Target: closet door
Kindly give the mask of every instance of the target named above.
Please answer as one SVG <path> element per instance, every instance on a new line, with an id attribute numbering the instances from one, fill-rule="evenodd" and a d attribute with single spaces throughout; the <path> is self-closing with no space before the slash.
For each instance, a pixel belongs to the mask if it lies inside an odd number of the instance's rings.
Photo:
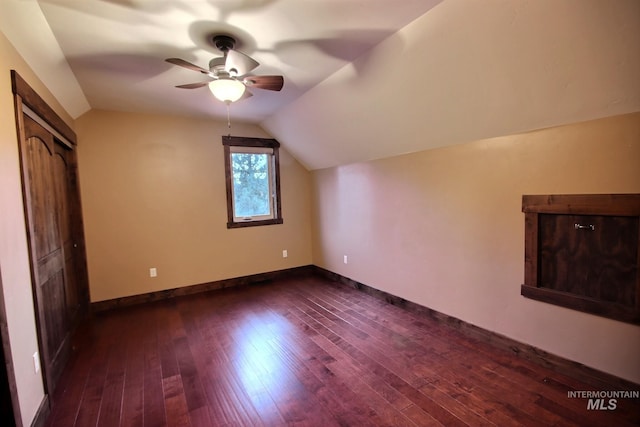
<path id="1" fill-rule="evenodd" d="M 44 371 L 45 387 L 50 394 L 53 390 L 68 359 L 70 347 L 70 306 L 77 305 L 77 292 L 75 288 L 69 213 L 70 212 L 67 149 L 55 142 L 53 135 L 25 114 L 24 121 L 25 138 L 22 144 L 22 158 L 25 187 L 24 191 L 29 229 L 29 240 L 32 266 L 34 299 L 40 343 L 42 367 Z"/>
<path id="2" fill-rule="evenodd" d="M 57 212 L 61 244 L 64 256 L 65 298 L 67 319 L 72 326 L 79 312 L 81 299 L 79 287 L 79 278 L 77 274 L 77 263 L 75 259 L 78 252 L 78 240 L 75 231 L 77 220 L 74 209 L 74 199 L 75 189 L 71 184 L 73 151 L 62 144 L 54 143 L 55 153 L 53 157 L 53 178 L 52 182 L 56 187 L 54 192 L 57 196 Z"/>

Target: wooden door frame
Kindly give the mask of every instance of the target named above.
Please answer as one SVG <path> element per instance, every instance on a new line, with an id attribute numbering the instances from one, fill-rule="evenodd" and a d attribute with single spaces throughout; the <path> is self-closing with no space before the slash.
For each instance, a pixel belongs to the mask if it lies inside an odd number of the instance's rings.
<path id="1" fill-rule="evenodd" d="M 77 144 L 77 138 L 75 133 L 15 70 L 11 70 L 12 91 L 14 95 L 14 101 L 17 137 L 21 148 L 24 143 L 24 115 L 31 117 L 53 135 L 55 139 L 63 142 L 73 149 Z M 89 303 L 88 282 L 86 271 L 86 255 L 80 205 L 79 185 L 76 181 L 74 197 L 77 201 L 78 219 L 77 229 L 72 232 L 80 245 L 77 255 L 82 266 L 82 281 L 87 289 L 82 292 L 80 304 L 86 309 Z M 44 370 L 46 365 L 42 363 L 42 375 L 45 395 L 38 414 L 36 414 L 36 421 L 43 418 L 42 411 L 48 412 L 50 403 L 50 390 L 47 383 L 47 374 Z M 40 325 L 37 302 L 34 295 L 34 305 L 37 335 L 41 358 L 43 345 L 42 330 Z M 28 241 L 32 280 L 32 286 L 35 282 L 35 271 L 32 244 Z M 23 193 L 29 190 L 25 188 L 25 171 L 22 170 Z M 18 397 L 14 395 L 15 390 L 12 389 L 12 400 Z M 9 373 L 9 377 L 15 377 L 14 371 Z M 74 155 L 73 166 L 77 167 Z M 20 151 L 22 168 L 22 147 Z M 25 203 L 25 215 L 29 215 L 26 211 L 27 207 Z M 74 179 L 77 179 L 77 173 L 74 173 Z"/>
<path id="2" fill-rule="evenodd" d="M 65 138 L 75 146 L 77 143 L 77 138 L 75 133 L 57 114 L 29 85 L 15 70 L 11 70 L 12 90 L 15 97 L 16 105 L 16 117 L 23 115 L 23 103 L 33 111 L 57 132 L 58 132 Z"/>

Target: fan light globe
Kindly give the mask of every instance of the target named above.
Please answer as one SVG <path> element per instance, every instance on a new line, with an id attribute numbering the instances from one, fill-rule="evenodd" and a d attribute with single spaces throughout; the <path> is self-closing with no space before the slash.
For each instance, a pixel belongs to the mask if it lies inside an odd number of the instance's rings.
<path id="1" fill-rule="evenodd" d="M 208 86 L 213 95 L 219 100 L 226 103 L 234 102 L 241 98 L 245 90 L 245 85 L 239 81 L 227 78 L 220 78 L 209 83 Z"/>

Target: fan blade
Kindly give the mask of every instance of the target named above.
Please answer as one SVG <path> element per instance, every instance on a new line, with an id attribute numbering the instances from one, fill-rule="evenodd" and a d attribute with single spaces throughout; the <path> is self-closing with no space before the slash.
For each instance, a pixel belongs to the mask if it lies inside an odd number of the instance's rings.
<path id="1" fill-rule="evenodd" d="M 165 60 L 165 61 L 170 63 L 176 65 L 180 66 L 209 75 L 210 71 L 200 67 L 187 61 L 183 60 L 179 58 L 169 58 Z"/>
<path id="2" fill-rule="evenodd" d="M 186 84 L 181 85 L 177 85 L 176 88 L 191 89 L 193 89 L 205 86 L 209 84 L 211 82 L 200 82 L 196 83 Z"/>
<path id="3" fill-rule="evenodd" d="M 246 88 L 242 96 L 238 101 L 248 98 L 254 95 Z"/>
<path id="4" fill-rule="evenodd" d="M 252 87 L 269 90 L 276 91 L 280 91 L 284 85 L 284 81 L 283 76 L 273 75 L 268 76 L 247 76 L 243 78 L 243 81 L 247 86 Z"/>
<path id="5" fill-rule="evenodd" d="M 259 63 L 248 56 L 240 52 L 233 50 L 229 50 L 226 54 L 225 69 L 229 74 L 238 76 L 246 74 L 252 70 L 259 66 Z"/>

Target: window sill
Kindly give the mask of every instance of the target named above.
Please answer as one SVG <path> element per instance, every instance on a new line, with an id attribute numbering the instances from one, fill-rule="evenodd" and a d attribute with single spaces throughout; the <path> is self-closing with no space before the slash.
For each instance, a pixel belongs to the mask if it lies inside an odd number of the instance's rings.
<path id="1" fill-rule="evenodd" d="M 258 226 L 262 226 L 278 224 L 283 224 L 283 218 L 274 219 L 254 221 L 232 222 L 227 222 L 227 228 L 229 229 L 238 228 L 242 228 Z"/>

